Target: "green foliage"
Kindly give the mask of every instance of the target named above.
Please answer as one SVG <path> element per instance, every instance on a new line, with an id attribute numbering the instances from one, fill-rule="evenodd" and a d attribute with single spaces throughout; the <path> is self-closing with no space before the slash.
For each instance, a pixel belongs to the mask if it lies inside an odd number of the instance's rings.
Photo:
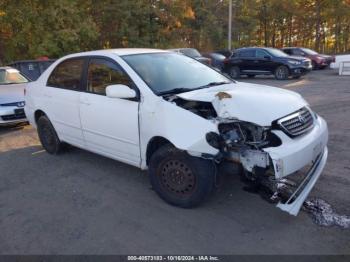
<path id="1" fill-rule="evenodd" d="M 228 12 L 228 0 L 81 0 L 0 0 L 0 63 L 24 59 L 33 59 L 44 55 L 55 58 L 74 52 L 105 48 L 132 47 L 150 47 L 161 48 L 194 47 L 204 51 L 225 48 L 227 44 Z M 350 1 L 346 0 L 233 0 L 233 9 L 232 38 L 234 47 L 239 47 L 253 45 L 262 45 L 278 47 L 290 45 L 299 45 L 314 48 L 324 52 L 346 52 L 350 50 Z"/>

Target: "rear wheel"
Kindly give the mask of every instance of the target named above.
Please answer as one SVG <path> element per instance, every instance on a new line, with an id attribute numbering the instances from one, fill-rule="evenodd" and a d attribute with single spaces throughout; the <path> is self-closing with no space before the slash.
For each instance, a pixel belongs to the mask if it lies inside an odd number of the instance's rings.
<path id="1" fill-rule="evenodd" d="M 43 115 L 38 119 L 37 124 L 38 135 L 41 143 L 43 147 L 48 153 L 53 154 L 58 154 L 60 151 L 62 147 L 62 143 L 61 143 L 53 126 L 47 116 Z"/>
<path id="2" fill-rule="evenodd" d="M 236 66 L 234 66 L 230 68 L 229 73 L 230 77 L 234 79 L 236 79 L 240 78 L 240 68 Z"/>
<path id="3" fill-rule="evenodd" d="M 194 207 L 200 204 L 211 192 L 214 186 L 214 181 L 215 167 L 213 162 L 211 161 L 191 156 L 186 153 L 175 148 L 170 145 L 166 145 L 157 150 L 151 157 L 149 168 L 149 174 L 151 183 L 153 188 L 161 198 L 170 204 L 186 208 Z"/>
<path id="4" fill-rule="evenodd" d="M 279 66 L 275 71 L 275 78 L 278 80 L 284 80 L 288 79 L 289 75 L 289 71 L 288 67 L 281 65 L 283 66 Z"/>

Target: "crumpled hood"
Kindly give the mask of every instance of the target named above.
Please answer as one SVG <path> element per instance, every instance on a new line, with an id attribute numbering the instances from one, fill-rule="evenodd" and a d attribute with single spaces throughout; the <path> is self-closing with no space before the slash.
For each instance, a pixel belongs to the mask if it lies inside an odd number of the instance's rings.
<path id="1" fill-rule="evenodd" d="M 4 104 L 9 103 L 24 101 L 24 89 L 27 84 L 10 84 L 6 85 L 0 85 L 0 104 Z"/>
<path id="2" fill-rule="evenodd" d="M 273 121 L 296 111 L 303 107 L 308 105 L 306 101 L 298 94 L 294 92 L 274 87 L 247 83 L 238 82 L 236 83 L 228 84 L 192 91 L 176 95 L 183 99 L 187 100 L 208 102 L 212 103 L 219 117 L 226 118 L 236 118 L 245 121 L 254 123 L 263 126 L 270 126 Z M 220 97 L 216 95 L 220 92 L 224 92 L 224 95 Z M 227 94 L 232 97 L 227 99 Z"/>

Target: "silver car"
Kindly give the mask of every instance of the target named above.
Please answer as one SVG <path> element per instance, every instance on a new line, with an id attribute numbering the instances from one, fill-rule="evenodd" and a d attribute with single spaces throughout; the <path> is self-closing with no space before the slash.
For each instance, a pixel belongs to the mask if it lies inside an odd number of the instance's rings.
<path id="1" fill-rule="evenodd" d="M 10 67 L 0 67 L 0 125 L 4 125 L 18 123 L 27 121 L 24 110 L 25 103 L 24 100 L 24 93 L 25 87 L 29 80 L 21 74 L 18 70 Z"/>

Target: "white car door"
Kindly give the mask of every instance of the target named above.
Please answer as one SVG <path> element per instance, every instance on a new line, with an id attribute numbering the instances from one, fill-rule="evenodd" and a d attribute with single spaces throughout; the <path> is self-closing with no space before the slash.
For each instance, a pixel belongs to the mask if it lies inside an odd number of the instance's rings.
<path id="1" fill-rule="evenodd" d="M 57 133 L 61 140 L 77 146 L 84 147 L 84 143 L 83 134 L 81 128 L 79 106 L 81 92 L 84 88 L 82 80 L 83 80 L 83 70 L 86 59 L 84 58 L 73 58 L 61 62 L 53 71 L 49 77 L 47 82 L 46 87 L 43 91 L 43 103 L 44 107 L 43 109 L 53 124 Z"/>
<path id="2" fill-rule="evenodd" d="M 136 166 L 140 166 L 139 131 L 138 115 L 139 105 L 138 99 L 126 99 L 110 98 L 106 96 L 106 86 L 114 84 L 123 84 L 135 89 L 136 87 L 130 78 L 121 68 L 116 62 L 109 58 L 91 57 L 89 63 L 87 70 L 86 77 L 87 92 L 83 93 L 80 98 L 80 115 L 83 132 L 88 149 L 97 153 L 105 155 Z"/>

